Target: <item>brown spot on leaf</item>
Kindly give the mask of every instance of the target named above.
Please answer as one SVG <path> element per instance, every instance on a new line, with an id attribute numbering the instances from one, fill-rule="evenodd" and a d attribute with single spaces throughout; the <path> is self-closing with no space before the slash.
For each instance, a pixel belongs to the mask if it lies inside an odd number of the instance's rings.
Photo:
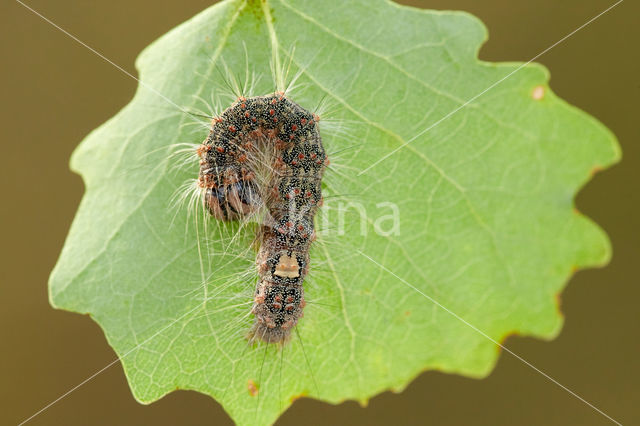
<path id="1" fill-rule="evenodd" d="M 540 100 L 544 98 L 545 92 L 545 87 L 541 85 L 538 85 L 532 90 L 531 95 L 534 100 Z"/>
<path id="2" fill-rule="evenodd" d="M 249 379 L 248 381 L 248 385 L 247 385 L 250 396 L 254 397 L 258 395 L 259 391 L 258 387 L 252 379 Z"/>

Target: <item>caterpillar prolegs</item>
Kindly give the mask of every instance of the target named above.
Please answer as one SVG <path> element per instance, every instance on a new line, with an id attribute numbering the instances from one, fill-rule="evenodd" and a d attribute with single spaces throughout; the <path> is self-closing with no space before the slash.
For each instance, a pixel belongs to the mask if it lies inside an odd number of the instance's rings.
<path id="1" fill-rule="evenodd" d="M 240 98 L 212 122 L 210 133 L 198 150 L 200 165 L 198 184 L 204 192 L 204 203 L 210 214 L 220 221 L 236 220 L 251 214 L 264 206 L 265 214 L 257 236 L 260 246 L 256 259 L 258 277 L 252 310 L 255 320 L 248 337 L 251 341 L 258 339 L 268 343 L 285 343 L 302 315 L 305 304 L 303 282 L 309 268 L 309 248 L 315 238 L 314 217 L 318 208 L 322 203 L 321 180 L 328 161 L 318 129 L 318 117 L 287 98 L 281 91 L 270 95 Z M 270 178 L 263 180 L 257 178 L 265 175 Z M 259 171 L 269 170 L 268 175 Z"/>

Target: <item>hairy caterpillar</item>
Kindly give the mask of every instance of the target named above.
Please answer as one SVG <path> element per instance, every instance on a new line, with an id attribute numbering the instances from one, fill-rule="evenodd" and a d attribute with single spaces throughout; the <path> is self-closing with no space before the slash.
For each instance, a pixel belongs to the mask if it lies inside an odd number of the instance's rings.
<path id="1" fill-rule="evenodd" d="M 282 91 L 267 96 L 241 97 L 212 122 L 210 133 L 198 150 L 200 161 L 198 185 L 204 192 L 204 203 L 209 213 L 219 220 L 235 220 L 252 213 L 262 206 L 266 207 L 266 218 L 260 228 L 258 238 L 260 246 L 256 261 L 259 276 L 251 312 L 255 315 L 255 322 L 249 334 L 249 340 L 259 339 L 268 343 L 285 343 L 290 336 L 291 330 L 302 316 L 305 304 L 303 282 L 309 268 L 309 248 L 315 237 L 313 220 L 318 206 L 322 204 L 321 179 L 328 161 L 317 126 L 318 117 L 287 98 Z M 271 178 L 261 183 L 257 177 L 264 168 L 270 169 Z"/>

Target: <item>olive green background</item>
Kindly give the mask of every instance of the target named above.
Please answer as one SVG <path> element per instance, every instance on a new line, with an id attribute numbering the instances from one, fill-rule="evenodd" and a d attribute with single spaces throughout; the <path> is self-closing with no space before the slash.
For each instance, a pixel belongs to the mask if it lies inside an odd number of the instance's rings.
<path id="1" fill-rule="evenodd" d="M 0 424 L 17 424 L 115 359 L 98 326 L 89 317 L 51 309 L 47 297 L 47 278 L 55 263 L 83 191 L 82 179 L 68 170 L 68 159 L 73 149 L 87 133 L 113 115 L 132 98 L 137 83 L 17 3 L 11 0 L 0 3 L 0 79 L 2 90 L 0 172 L 0 263 Z M 562 297 L 562 310 L 567 318 L 563 331 L 553 343 L 511 336 L 506 346 L 622 423 L 640 425 L 640 346 L 639 339 L 640 195 L 640 137 L 640 6 L 637 1 L 626 1 L 537 60 L 552 70 L 551 88 L 563 98 L 600 119 L 620 138 L 624 162 L 596 176 L 577 197 L 577 207 L 609 232 L 615 253 L 609 267 L 576 273 Z M 401 394 L 383 393 L 363 408 L 352 402 L 337 406 L 301 399 L 283 415 L 278 424 L 413 425 L 609 424 L 604 417 L 505 352 L 489 378 L 477 380 L 431 372 L 423 374 Z M 212 3 L 204 0 L 176 1 L 162 0 L 128 1 L 28 0 L 28 4 L 133 74 L 135 56 L 153 40 Z M 493 61 L 527 61 L 611 5 L 614 0 L 448 0 L 417 0 L 404 2 L 425 8 L 467 10 L 480 18 L 489 28 L 490 39 L 480 52 L 481 59 Z M 195 392 L 178 391 L 149 406 L 139 405 L 131 395 L 119 362 L 32 420 L 32 425 L 226 425 L 232 422 L 216 402 Z"/>

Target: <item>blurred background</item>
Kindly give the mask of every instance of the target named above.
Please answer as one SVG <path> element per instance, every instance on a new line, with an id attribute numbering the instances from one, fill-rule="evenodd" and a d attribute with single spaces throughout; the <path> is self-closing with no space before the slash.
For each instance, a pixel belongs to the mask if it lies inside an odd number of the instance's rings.
<path id="1" fill-rule="evenodd" d="M 14 1 L 0 3 L 0 78 L 2 82 L 0 180 L 0 277 L 0 380 L 0 424 L 17 424 L 115 359 L 99 327 L 89 317 L 51 309 L 47 296 L 47 278 L 56 261 L 83 192 L 82 179 L 68 170 L 68 156 L 85 135 L 117 112 L 132 98 L 137 83 Z M 551 69 L 551 88 L 561 97 L 598 118 L 618 136 L 623 149 L 623 163 L 596 175 L 576 199 L 577 207 L 608 231 L 614 246 L 614 258 L 607 268 L 577 272 L 562 295 L 562 309 L 567 319 L 561 335 L 551 342 L 511 336 L 506 346 L 623 424 L 640 424 L 640 370 L 639 315 L 640 195 L 640 104 L 640 3 L 627 0 L 537 60 Z M 505 352 L 492 375 L 482 381 L 432 372 L 424 373 L 401 394 L 383 393 L 363 408 L 352 401 L 335 406 L 305 399 L 299 400 L 280 418 L 278 425 L 310 424 L 367 425 L 513 425 L 605 425 L 609 420 Z M 134 1 L 26 0 L 27 4 L 135 75 L 134 61 L 138 53 L 153 40 L 210 5 L 211 1 L 138 0 Z M 426 0 L 400 2 L 423 8 L 465 10 L 479 17 L 489 29 L 490 39 L 479 55 L 486 61 L 527 61 L 614 3 L 614 0 Z M 230 425 L 232 421 L 212 398 L 194 392 L 178 391 L 149 406 L 140 405 L 133 399 L 119 362 L 32 420 L 29 425 Z"/>

